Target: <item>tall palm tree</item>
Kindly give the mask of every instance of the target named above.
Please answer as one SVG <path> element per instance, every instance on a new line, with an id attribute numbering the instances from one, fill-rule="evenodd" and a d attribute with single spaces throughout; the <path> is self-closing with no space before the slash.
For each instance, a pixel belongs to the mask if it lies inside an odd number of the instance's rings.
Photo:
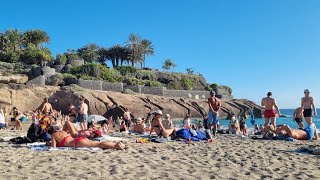
<path id="1" fill-rule="evenodd" d="M 130 49 L 132 53 L 132 57 L 131 62 L 132 62 L 132 66 L 134 66 L 134 63 L 138 61 L 141 57 L 141 54 L 139 54 L 139 50 L 141 41 L 141 39 L 140 35 L 132 33 L 131 35 L 130 33 L 127 43 L 127 48 L 129 48 Z"/>
<path id="2" fill-rule="evenodd" d="M 121 64 L 120 63 L 122 64 L 122 59 L 125 58 L 126 48 L 123 47 L 119 45 L 115 45 L 107 50 L 108 52 L 109 59 L 111 60 L 113 67 L 117 67 Z"/>
<path id="3" fill-rule="evenodd" d="M 20 52 L 21 50 L 21 45 L 23 40 L 21 31 L 20 31 L 17 29 L 10 29 L 5 32 L 5 36 L 7 36 L 7 40 L 8 40 L 6 45 L 9 51 L 10 50 L 11 50 L 15 52 Z"/>
<path id="4" fill-rule="evenodd" d="M 48 34 L 44 31 L 36 29 L 37 30 L 29 30 L 24 32 L 23 35 L 23 43 L 25 47 L 30 43 L 33 44 L 38 47 L 43 43 L 47 43 L 50 42 L 50 38 Z"/>
<path id="5" fill-rule="evenodd" d="M 77 50 L 77 52 L 82 59 L 87 63 L 97 62 L 96 61 L 98 60 L 99 56 L 98 52 L 99 48 L 96 44 L 89 44 L 85 46 L 84 47 Z"/>
<path id="6" fill-rule="evenodd" d="M 142 66 L 142 62 L 141 65 L 141 70 L 144 67 L 145 67 L 145 59 L 146 55 L 152 55 L 153 57 L 154 53 L 154 49 L 151 41 L 146 39 L 143 39 L 140 44 L 141 51 L 143 56 L 143 67 Z"/>

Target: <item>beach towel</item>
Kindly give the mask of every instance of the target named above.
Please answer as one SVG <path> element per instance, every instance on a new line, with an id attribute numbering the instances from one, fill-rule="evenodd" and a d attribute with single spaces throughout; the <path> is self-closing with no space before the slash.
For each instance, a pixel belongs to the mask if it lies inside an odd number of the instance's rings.
<path id="1" fill-rule="evenodd" d="M 37 143 L 33 143 L 27 144 L 27 147 L 34 151 L 50 151 L 67 150 L 100 150 L 102 149 L 95 147 L 97 148 L 84 148 L 68 147 L 64 147 L 48 148 L 50 147 L 45 144 L 46 143 L 39 142 L 35 142 Z"/>
<path id="2" fill-rule="evenodd" d="M 161 136 L 162 137 L 151 138 L 151 142 L 159 143 L 172 142 L 171 138 L 170 137 L 166 138 L 165 138 Z"/>
<path id="3" fill-rule="evenodd" d="M 114 137 L 107 135 L 103 135 L 102 137 L 96 138 L 91 139 L 91 140 L 98 141 L 129 141 L 129 139 L 125 139 L 120 137 Z"/>
<path id="4" fill-rule="evenodd" d="M 208 140 L 208 139 L 205 132 L 199 131 L 201 130 L 196 130 L 197 135 L 195 136 L 193 136 L 189 129 L 181 129 L 176 132 L 177 138 L 190 139 L 193 141 Z"/>

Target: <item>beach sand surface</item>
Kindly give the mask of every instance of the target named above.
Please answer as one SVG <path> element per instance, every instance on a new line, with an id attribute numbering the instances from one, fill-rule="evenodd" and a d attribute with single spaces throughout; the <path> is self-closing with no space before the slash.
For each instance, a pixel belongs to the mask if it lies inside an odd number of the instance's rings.
<path id="1" fill-rule="evenodd" d="M 216 138 L 216 142 L 212 143 L 204 142 L 195 142 L 188 144 L 182 142 L 152 143 L 135 143 L 136 136 L 126 134 L 122 136 L 131 140 L 127 142 L 129 149 L 123 151 L 107 150 L 98 150 L 94 151 L 84 150 L 42 151 L 33 151 L 24 145 L 16 145 L 5 142 L 0 142 L 0 169 L 1 179 L 251 179 L 320 179 L 320 156 L 292 152 L 300 147 L 313 145 L 320 147 L 319 141 L 299 141 L 295 142 L 281 141 L 253 140 L 242 138 L 238 136 L 221 135 Z M 28 125 L 25 125 L 25 131 L 21 132 L 16 132 L 8 130 L 0 130 L 0 138 L 7 137 L 14 137 L 25 135 Z"/>

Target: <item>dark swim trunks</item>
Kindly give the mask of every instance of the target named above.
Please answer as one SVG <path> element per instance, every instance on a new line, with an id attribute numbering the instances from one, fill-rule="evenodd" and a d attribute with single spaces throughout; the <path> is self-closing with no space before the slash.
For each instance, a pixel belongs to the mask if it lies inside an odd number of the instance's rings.
<path id="1" fill-rule="evenodd" d="M 312 114 L 312 109 L 311 108 L 309 109 L 304 109 L 303 113 L 304 117 L 313 117 Z"/>
<path id="2" fill-rule="evenodd" d="M 295 118 L 295 120 L 298 124 L 304 121 L 302 120 L 304 119 L 299 118 Z"/>

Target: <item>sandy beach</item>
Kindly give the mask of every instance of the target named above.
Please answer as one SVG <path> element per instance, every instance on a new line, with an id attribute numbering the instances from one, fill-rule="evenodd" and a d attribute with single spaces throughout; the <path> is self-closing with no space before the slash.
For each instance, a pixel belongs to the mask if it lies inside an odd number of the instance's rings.
<path id="1" fill-rule="evenodd" d="M 181 142 L 153 143 L 140 143 L 132 142 L 138 137 L 126 134 L 123 137 L 131 140 L 126 143 L 130 148 L 124 151 L 104 150 L 94 150 L 96 151 L 82 150 L 46 151 L 33 151 L 25 145 L 16 145 L 5 142 L 0 142 L 1 154 L 0 159 L 1 171 L 1 179 L 320 179 L 320 172 L 316 169 L 320 168 L 319 159 L 320 156 L 291 152 L 294 150 L 304 146 L 315 145 L 320 147 L 319 141 L 299 141 L 295 142 L 243 139 L 239 136 L 221 135 L 218 136 L 215 143 L 201 142 L 195 142 L 188 144 Z M 7 130 L 0 130 L 0 137 L 15 137 L 26 134 L 27 124 L 24 127 L 25 131 L 20 133 Z"/>

